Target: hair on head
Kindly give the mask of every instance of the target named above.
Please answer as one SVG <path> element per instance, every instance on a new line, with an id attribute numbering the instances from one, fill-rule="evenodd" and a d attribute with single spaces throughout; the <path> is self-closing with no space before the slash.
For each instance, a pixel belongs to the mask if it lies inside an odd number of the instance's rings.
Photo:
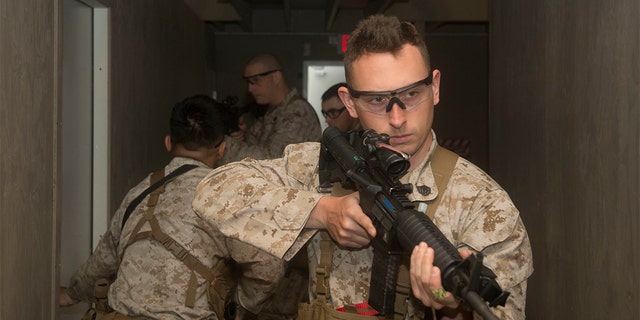
<path id="1" fill-rule="evenodd" d="M 346 83 L 342 82 L 334 84 L 330 87 L 323 93 L 321 97 L 321 101 L 324 102 L 332 98 L 333 97 L 339 97 L 338 90 L 341 87 L 346 87 L 347 85 Z"/>
<path id="2" fill-rule="evenodd" d="M 222 141 L 227 130 L 226 125 L 223 119 L 223 110 L 224 106 L 206 95 L 194 95 L 183 100 L 177 103 L 173 108 L 170 121 L 171 139 L 172 144 L 179 144 L 183 146 L 188 150 L 196 150 L 202 148 L 210 148 L 215 146 Z"/>
<path id="3" fill-rule="evenodd" d="M 348 84 L 350 81 L 353 63 L 359 58 L 364 55 L 376 53 L 390 53 L 395 55 L 400 52 L 405 45 L 411 45 L 416 47 L 420 52 L 428 69 L 430 66 L 430 60 L 428 50 L 423 38 L 412 23 L 405 21 L 400 21 L 396 16 L 371 15 L 358 23 L 349 40 L 344 58 L 345 70 L 345 74 Z"/>

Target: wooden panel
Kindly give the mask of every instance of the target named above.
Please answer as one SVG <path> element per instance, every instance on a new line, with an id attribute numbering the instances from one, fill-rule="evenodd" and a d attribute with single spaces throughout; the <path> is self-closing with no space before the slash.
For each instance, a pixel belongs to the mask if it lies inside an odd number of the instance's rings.
<path id="1" fill-rule="evenodd" d="M 24 0 L 20 1 L 0 1 L 0 254 L 0 319 L 52 319 L 54 307 L 52 294 L 55 281 L 54 275 L 55 229 L 53 187 L 54 168 L 55 110 L 58 106 L 54 92 L 56 51 L 55 53 L 57 1 Z"/>
<path id="2" fill-rule="evenodd" d="M 57 196 L 57 128 L 59 104 L 59 60 L 60 0 L 23 0 L 19 1 L 0 1 L 0 250 L 0 319 L 54 319 L 57 306 L 57 232 L 59 223 L 56 217 Z M 110 138 L 112 142 L 111 166 L 111 208 L 116 207 L 127 190 L 145 174 L 164 163 L 168 158 L 163 146 L 163 137 L 168 131 L 168 118 L 172 106 L 184 97 L 197 93 L 207 93 L 204 24 L 182 0 L 163 1 L 145 0 L 100 0 L 111 9 L 111 119 Z"/>
<path id="3" fill-rule="evenodd" d="M 466 158 L 484 170 L 488 170 L 488 122 L 487 118 L 488 92 L 488 35 L 483 31 L 471 31 L 439 32 L 432 34 L 427 34 L 426 40 L 429 47 L 433 68 L 441 70 L 440 102 L 435 108 L 433 128 L 440 142 L 444 139 L 469 142 L 470 152 Z"/>
<path id="4" fill-rule="evenodd" d="M 232 4 L 208 0 L 184 0 L 187 5 L 204 21 L 236 21 L 240 20 L 240 17 L 233 6 Z"/>
<path id="5" fill-rule="evenodd" d="M 411 0 L 407 1 L 398 1 L 391 6 L 384 14 L 399 16 L 406 20 L 421 21 L 473 22 L 486 22 L 488 19 L 489 0 L 450 0 L 446 1 L 432 0 Z"/>
<path id="6" fill-rule="evenodd" d="M 636 0 L 608 2 L 589 0 L 569 4 L 551 0 L 529 2 L 494 1 L 491 8 L 490 83 L 490 162 L 493 175 L 509 191 L 521 211 L 533 245 L 535 273 L 529 282 L 527 316 L 532 319 L 640 319 L 640 252 L 639 133 L 638 128 L 640 117 L 639 59 L 640 45 L 638 13 L 640 8 Z"/>
<path id="7" fill-rule="evenodd" d="M 110 1 L 111 13 L 111 122 L 110 130 L 111 148 L 111 212 L 116 209 L 126 192 L 148 173 L 164 165 L 169 159 L 163 144 L 164 135 L 169 133 L 169 118 L 171 109 L 175 103 L 190 95 L 197 94 L 207 94 L 207 71 L 205 55 L 205 23 L 181 0 L 166 1 L 146 0 L 129 1 L 125 0 Z"/>

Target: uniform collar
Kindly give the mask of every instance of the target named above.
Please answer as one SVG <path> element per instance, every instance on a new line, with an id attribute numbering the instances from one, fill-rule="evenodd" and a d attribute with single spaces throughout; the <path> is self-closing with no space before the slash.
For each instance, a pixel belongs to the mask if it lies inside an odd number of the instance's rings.
<path id="1" fill-rule="evenodd" d="M 413 186 L 413 192 L 407 195 L 410 200 L 424 202 L 434 200 L 438 195 L 438 191 L 432 169 L 431 168 L 431 160 L 434 154 L 437 145 L 438 145 L 435 132 L 431 130 L 433 139 L 427 155 L 418 166 L 403 176 L 400 180 L 403 183 L 411 183 Z"/>
<path id="2" fill-rule="evenodd" d="M 298 93 L 296 88 L 292 88 L 281 103 L 277 105 L 269 106 L 267 110 L 267 114 L 278 108 L 285 107 L 298 97 Z"/>
<path id="3" fill-rule="evenodd" d="M 180 167 L 183 165 L 196 165 L 200 167 L 203 167 L 208 168 L 208 166 L 202 162 L 191 158 L 177 156 L 172 158 L 169 164 L 166 166 L 167 172 L 171 172 Z"/>

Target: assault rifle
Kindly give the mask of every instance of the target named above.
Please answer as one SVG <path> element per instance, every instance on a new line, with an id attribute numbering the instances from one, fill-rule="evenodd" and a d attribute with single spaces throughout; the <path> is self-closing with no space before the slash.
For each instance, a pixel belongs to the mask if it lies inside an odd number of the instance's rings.
<path id="1" fill-rule="evenodd" d="M 383 315 L 393 315 L 397 276 L 401 255 L 410 252 L 421 242 L 427 243 L 435 252 L 434 263 L 441 271 L 443 288 L 461 299 L 466 310 L 474 310 L 485 319 L 498 319 L 487 306 L 505 305 L 509 292 L 503 291 L 495 280 L 496 276 L 492 271 L 482 265 L 482 253 L 474 254 L 463 260 L 458 251 L 426 215 L 414 209 L 414 205 L 406 196 L 414 187 L 410 184 L 403 184 L 398 181 L 406 172 L 410 165 L 408 156 L 389 145 L 389 137 L 385 134 L 378 134 L 372 130 L 350 132 L 345 134 L 332 127 L 328 127 L 323 133 L 319 167 L 320 189 L 331 189 L 331 182 L 341 182 L 343 188 L 359 190 L 361 209 L 369 216 L 376 227 L 377 233 L 371 244 L 374 250 L 373 267 L 370 284 L 369 305 Z"/>

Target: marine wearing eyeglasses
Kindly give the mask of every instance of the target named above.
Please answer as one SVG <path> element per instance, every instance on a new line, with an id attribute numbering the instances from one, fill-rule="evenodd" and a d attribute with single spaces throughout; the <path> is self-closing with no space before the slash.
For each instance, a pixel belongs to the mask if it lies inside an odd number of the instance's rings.
<path id="1" fill-rule="evenodd" d="M 344 57 L 346 85 L 337 89 L 347 111 L 325 111 L 328 116 L 338 113 L 360 119 L 360 127 L 389 135 L 392 146 L 410 156 L 410 168 L 400 181 L 415 187 L 408 197 L 418 207 L 431 207 L 432 221 L 461 253 L 462 259 L 473 253 L 483 252 L 484 264 L 495 273 L 502 289 L 510 293 L 505 305 L 491 309 L 499 319 L 525 319 L 527 279 L 533 273 L 532 254 L 528 236 L 517 209 L 505 191 L 488 175 L 466 159 L 454 156 L 449 164 L 452 168 L 449 183 L 445 187 L 436 185 L 436 176 L 442 176 L 437 155 L 449 153 L 439 147 L 433 125 L 435 107 L 440 103 L 440 71 L 432 67 L 424 38 L 411 22 L 401 22 L 395 17 L 372 15 L 361 21 L 351 35 Z M 214 221 L 222 230 L 287 260 L 305 246 L 309 255 L 310 303 L 300 306 L 301 319 L 313 319 L 318 314 L 328 315 L 325 319 L 376 319 L 366 304 L 370 295 L 373 250 L 369 244 L 376 235 L 376 228 L 359 205 L 360 197 L 357 192 L 344 195 L 318 193 L 318 161 L 321 145 L 312 143 L 287 146 L 283 158 L 258 162 L 245 161 L 224 167 L 201 182 L 194 206 L 205 218 Z M 436 264 L 437 250 L 422 242 L 411 251 L 407 260 L 402 259 L 403 268 L 408 270 L 411 298 L 396 299 L 395 312 L 409 319 L 480 319 L 479 315 L 466 310 L 460 300 L 444 289 L 440 270 Z M 216 193 L 225 199 L 224 203 L 207 200 L 207 194 Z"/>
<path id="2" fill-rule="evenodd" d="M 240 160 L 247 157 L 255 159 L 269 159 L 279 157 L 286 146 L 295 143 L 320 140 L 321 134 L 320 122 L 313 107 L 304 99 L 300 97 L 297 90 L 288 86 L 285 77 L 284 67 L 277 57 L 269 53 L 261 53 L 248 60 L 241 77 L 247 82 L 247 89 L 251 94 L 257 104 L 267 106 L 266 113 L 243 132 L 238 130 L 227 137 L 227 151 L 221 163 L 227 163 Z"/>
<path id="3" fill-rule="evenodd" d="M 243 76 L 243 79 L 245 79 L 249 85 L 259 85 L 262 78 L 273 73 L 278 72 L 281 70 L 279 69 L 273 69 L 275 70 L 270 70 L 268 71 L 246 76 Z"/>
<path id="4" fill-rule="evenodd" d="M 432 84 L 432 72 L 426 78 L 398 89 L 387 91 L 359 91 L 347 86 L 347 90 L 353 99 L 354 103 L 360 106 L 364 111 L 380 115 L 384 115 L 390 111 L 395 103 L 402 109 L 411 110 L 427 99 L 429 92 L 427 87 Z"/>
<path id="5" fill-rule="evenodd" d="M 321 97 L 321 104 L 322 114 L 324 117 L 327 124 L 337 128 L 342 132 L 346 132 L 355 129 L 360 125 L 358 119 L 351 117 L 348 112 L 345 112 L 346 108 L 338 96 L 338 88 L 346 86 L 346 83 L 338 83 L 333 85 L 325 91 Z"/>

